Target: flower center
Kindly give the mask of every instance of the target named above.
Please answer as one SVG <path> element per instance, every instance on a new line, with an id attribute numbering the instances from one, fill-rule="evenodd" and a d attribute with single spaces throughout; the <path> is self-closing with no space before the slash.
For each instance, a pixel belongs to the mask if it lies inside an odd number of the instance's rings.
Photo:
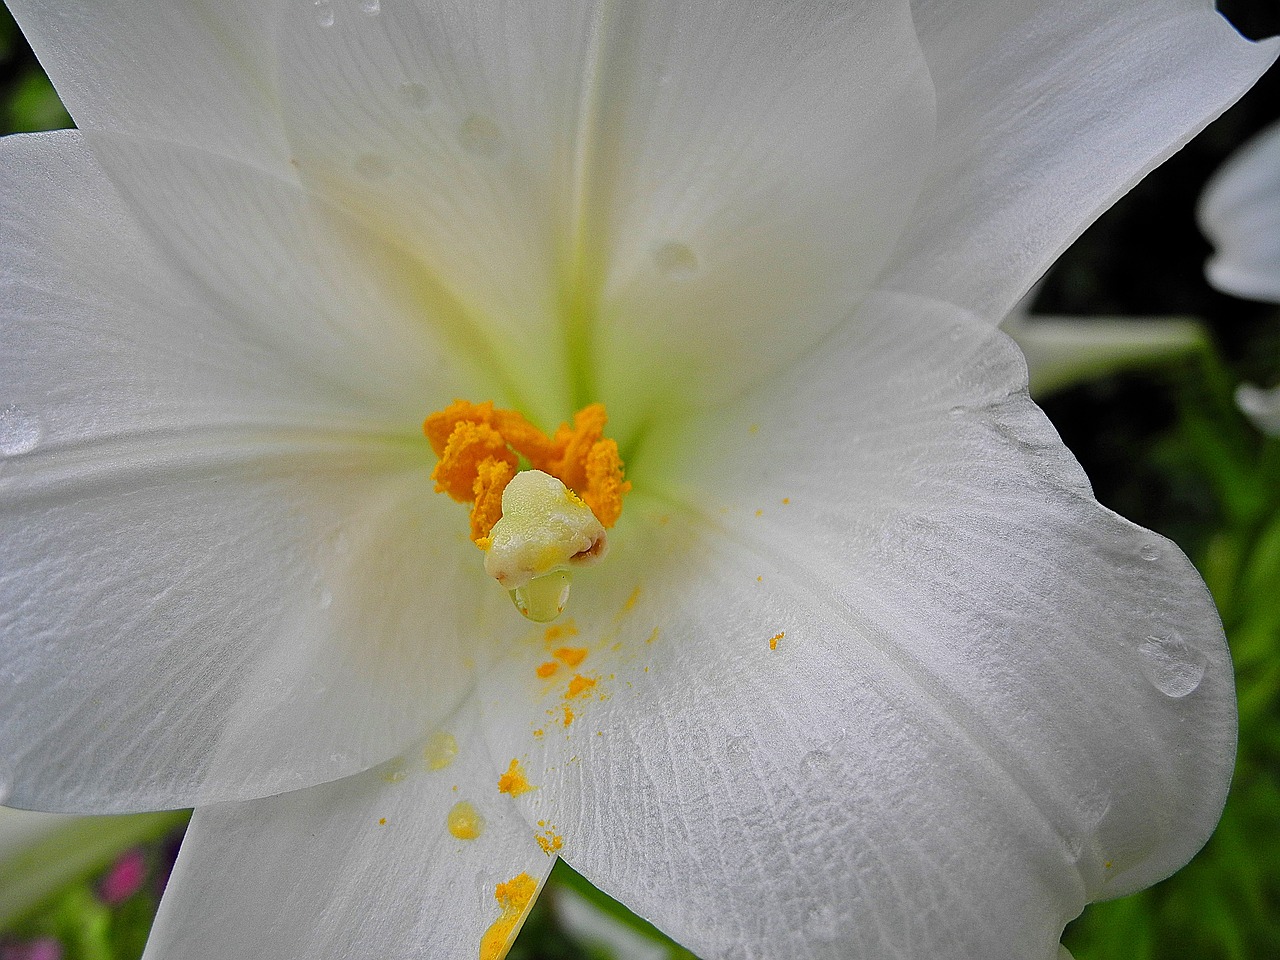
<path id="1" fill-rule="evenodd" d="M 477 405 L 458 399 L 445 409 L 428 415 L 422 429 L 439 460 L 432 474 L 436 490 L 460 502 L 471 503 L 470 537 L 485 553 L 484 569 L 508 590 L 521 614 L 540 623 L 553 620 L 563 611 L 568 597 L 573 568 L 599 561 L 606 547 L 605 528 L 613 527 L 620 515 L 623 497 L 632 487 L 623 477 L 623 465 L 615 440 L 603 436 L 607 415 L 604 404 L 592 404 L 575 413 L 572 426 L 563 423 L 550 438 L 516 411 L 496 409 L 491 401 Z"/>

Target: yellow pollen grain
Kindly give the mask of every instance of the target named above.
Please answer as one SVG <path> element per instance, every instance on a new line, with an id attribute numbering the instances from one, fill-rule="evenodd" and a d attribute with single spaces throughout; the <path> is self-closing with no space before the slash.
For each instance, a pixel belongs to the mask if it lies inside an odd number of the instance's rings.
<path id="1" fill-rule="evenodd" d="M 447 828 L 451 835 L 460 840 L 474 840 L 480 836 L 484 827 L 484 819 L 470 802 L 464 800 L 456 803 L 448 812 L 446 820 Z"/>
<path id="2" fill-rule="evenodd" d="M 632 592 L 624 605 L 624 610 L 629 611 L 634 607 L 640 596 L 641 589 L 638 585 Z"/>
<path id="3" fill-rule="evenodd" d="M 570 667 L 576 667 L 585 659 L 589 651 L 585 648 L 562 647 L 557 649 L 553 653 L 554 657 Z"/>
<path id="4" fill-rule="evenodd" d="M 780 641 L 785 637 L 785 632 L 781 631 L 769 639 L 769 646 L 771 650 L 776 650 Z"/>
<path id="5" fill-rule="evenodd" d="M 431 770 L 440 770 L 446 768 L 452 764 L 458 752 L 458 745 L 454 736 L 446 732 L 439 732 L 432 736 L 424 749 L 424 759 Z"/>
<path id="6" fill-rule="evenodd" d="M 574 698 L 580 696 L 595 687 L 598 682 L 596 678 L 586 677 L 576 673 L 571 680 L 564 696 L 568 699 Z"/>
<path id="7" fill-rule="evenodd" d="M 546 856 L 550 856 L 559 851 L 563 846 L 563 838 L 559 835 L 555 833 L 553 829 L 548 828 L 544 833 L 535 835 L 535 839 Z"/>
<path id="8" fill-rule="evenodd" d="M 791 502 L 790 497 L 785 497 L 787 498 L 782 498 L 781 503 L 784 505 L 789 505 Z"/>
<path id="9" fill-rule="evenodd" d="M 563 725 L 567 728 L 572 725 L 575 715 L 571 707 L 566 705 L 563 709 Z"/>
<path id="10" fill-rule="evenodd" d="M 552 661 L 541 663 L 536 669 L 536 675 L 545 679 L 554 675 L 559 668 L 558 664 Z"/>
<path id="11" fill-rule="evenodd" d="M 479 949 L 479 960 L 502 960 L 515 937 L 532 903 L 537 890 L 537 882 L 527 873 L 522 873 L 504 883 L 498 883 L 495 888 L 495 898 L 501 912 L 481 938 Z"/>
<path id="12" fill-rule="evenodd" d="M 755 514 L 756 517 L 759 517 L 763 516 L 763 509 L 756 509 Z"/>
<path id="13" fill-rule="evenodd" d="M 384 817 L 379 819 L 378 824 L 381 825 L 386 825 L 387 821 L 388 820 Z"/>
<path id="14" fill-rule="evenodd" d="M 534 789 L 525 776 L 518 759 L 512 759 L 507 772 L 501 775 L 498 780 L 498 791 L 515 797 Z"/>
<path id="15" fill-rule="evenodd" d="M 536 738 L 541 738 L 545 735 L 545 731 L 541 728 L 533 730 L 532 735 Z"/>
<path id="16" fill-rule="evenodd" d="M 549 647 L 556 642 L 564 638 L 575 636 L 578 634 L 578 630 L 573 619 L 568 619 L 564 623 L 552 625 L 547 628 L 544 634 L 544 641 Z"/>
<path id="17" fill-rule="evenodd" d="M 761 576 L 757 576 L 757 582 L 762 582 L 763 579 L 762 574 Z"/>

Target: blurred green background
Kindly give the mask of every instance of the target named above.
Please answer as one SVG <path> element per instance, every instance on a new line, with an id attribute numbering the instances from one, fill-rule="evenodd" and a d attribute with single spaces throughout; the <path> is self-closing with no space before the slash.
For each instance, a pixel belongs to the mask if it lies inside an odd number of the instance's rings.
<path id="1" fill-rule="evenodd" d="M 1280 117 L 1280 70 L 1273 70 L 1250 94 L 1092 226 L 1051 271 L 1038 295 L 1033 312 L 1088 316 L 1186 315 L 1200 318 L 1210 330 L 1210 345 L 1180 360 L 1099 379 L 1043 399 L 1041 403 L 1088 473 L 1103 504 L 1177 541 L 1199 567 L 1218 602 L 1235 660 L 1240 710 L 1240 745 L 1235 777 L 1225 815 L 1214 837 L 1194 861 L 1174 877 L 1134 897 L 1091 906 L 1063 938 L 1078 960 L 1168 960 L 1183 957 L 1240 960 L 1280 957 L 1280 440 L 1264 438 L 1237 412 L 1232 393 L 1240 381 L 1270 386 L 1280 380 L 1280 309 L 1219 295 L 1205 283 L 1202 268 L 1209 249 L 1192 216 L 1200 189 L 1218 164 L 1250 135 Z M 94 836 L 72 827 L 0 866 L 0 960 L 135 960 L 139 955 L 185 823 L 183 814 L 168 814 L 103 827 Z M 632 936 L 627 956 L 690 957 L 560 864 L 510 956 L 515 960 L 618 957 L 590 927 L 615 922 Z M 0 6 L 0 134 L 71 126 L 71 121 L 11 19 Z M 1255 38 L 1280 33 L 1280 2 L 1238 0 L 1218 5 L 1245 34 Z"/>

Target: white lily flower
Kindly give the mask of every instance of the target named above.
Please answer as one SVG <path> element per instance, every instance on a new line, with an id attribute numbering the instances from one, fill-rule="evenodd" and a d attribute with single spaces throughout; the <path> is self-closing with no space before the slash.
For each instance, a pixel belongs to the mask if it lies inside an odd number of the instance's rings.
<path id="1" fill-rule="evenodd" d="M 1206 274 L 1211 284 L 1226 293 L 1242 298 L 1280 303 L 1280 122 L 1262 131 L 1234 154 L 1214 175 L 1202 195 L 1198 213 L 1202 229 L 1215 246 L 1215 254 L 1206 265 Z M 1236 400 L 1243 412 L 1265 433 L 1280 436 L 1280 386 L 1267 390 L 1245 383 L 1238 388 Z"/>
<path id="2" fill-rule="evenodd" d="M 1192 0 L 1062 5 L 1023 0 L 734 4 L 528 0 L 10 3 L 83 131 L 3 140 L 0 460 L 0 758 L 15 806 L 105 811 L 197 805 L 147 957 L 501 957 L 556 855 L 703 957 L 1055 958 L 1062 927 L 1088 900 L 1125 894 L 1169 874 L 1197 851 L 1217 821 L 1232 764 L 1235 729 L 1231 663 L 1208 592 L 1176 546 L 1107 512 L 1026 392 L 1023 359 L 994 324 L 1090 219 L 1245 90 L 1275 57 Z M 577 572 L 567 621 L 532 627 L 484 573 L 461 509 L 433 492 L 421 418 L 458 397 L 515 407 L 544 429 L 602 401 L 633 486 L 601 562 Z"/>

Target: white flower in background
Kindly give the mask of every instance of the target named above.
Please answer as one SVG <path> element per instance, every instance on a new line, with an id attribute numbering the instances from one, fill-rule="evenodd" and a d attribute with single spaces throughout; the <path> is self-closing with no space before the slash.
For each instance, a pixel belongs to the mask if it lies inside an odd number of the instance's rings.
<path id="1" fill-rule="evenodd" d="M 556 855 L 703 957 L 1054 957 L 1061 928 L 1086 902 L 1142 888 L 1185 863 L 1212 830 L 1225 796 L 1236 734 L 1230 658 L 1204 585 L 1174 545 L 1107 512 L 1026 392 L 1023 359 L 994 324 L 1098 211 L 1237 97 L 1272 60 L 1200 2 L 935 2 L 817 3 L 358 2 L 10 3 L 82 130 L 3 141 L 0 419 L 0 754 L 15 806 L 109 811 L 199 806 L 150 942 L 148 957 L 500 956 Z M 602 561 L 577 573 L 568 617 L 546 628 L 523 620 L 482 568 L 463 509 L 433 492 L 422 418 L 458 397 L 516 408 L 544 430 L 600 401 L 633 484 Z"/>
<path id="2" fill-rule="evenodd" d="M 1207 279 L 1222 292 L 1243 298 L 1280 303 L 1280 122 L 1263 131 L 1235 153 L 1215 174 L 1203 193 L 1199 209 L 1200 225 L 1217 250 L 1206 266 Z M 1261 431 L 1280 435 L 1280 386 L 1267 391 L 1246 383 L 1237 389 L 1237 403 Z"/>
<path id="3" fill-rule="evenodd" d="M 1001 329 L 1015 340 L 1027 360 L 1030 393 L 1038 398 L 1094 378 L 1118 371 L 1158 362 L 1181 355 L 1208 343 L 1204 328 L 1191 317 L 1092 317 L 1033 315 L 1028 312 L 1029 298 L 1024 298 L 1001 324 Z"/>

